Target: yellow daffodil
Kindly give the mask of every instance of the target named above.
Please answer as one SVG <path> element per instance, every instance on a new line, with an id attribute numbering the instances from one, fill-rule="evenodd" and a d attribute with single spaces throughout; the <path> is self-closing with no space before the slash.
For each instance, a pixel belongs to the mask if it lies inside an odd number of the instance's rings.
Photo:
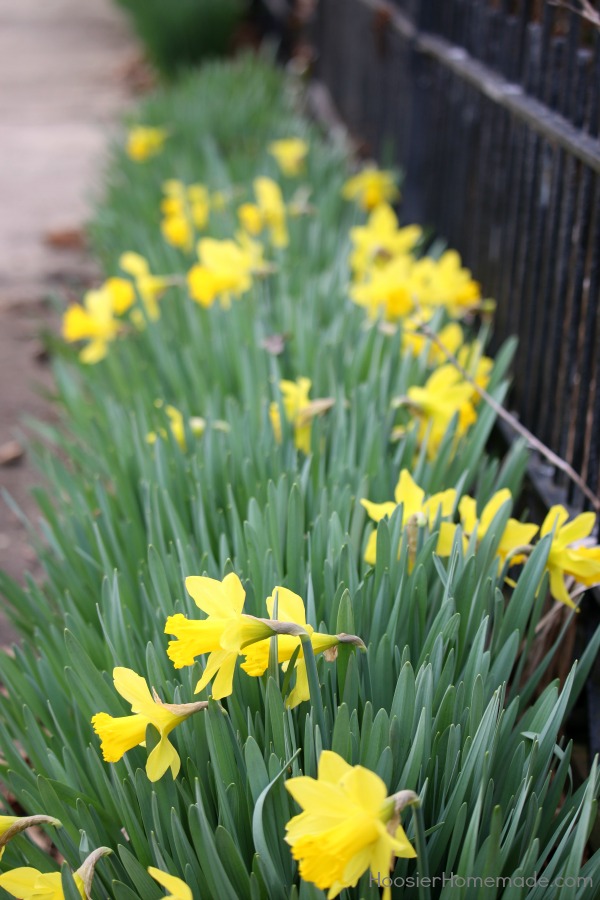
<path id="1" fill-rule="evenodd" d="M 33 867 L 20 867 L 4 873 L 0 875 L 0 887 L 19 900 L 64 900 L 64 895 L 61 872 L 43 873 Z M 86 898 L 90 896 L 95 867 L 100 858 L 112 852 L 108 847 L 101 847 L 91 853 L 73 875 L 74 882 L 82 898 Z"/>
<path id="2" fill-rule="evenodd" d="M 160 206 L 164 216 L 161 223 L 162 233 L 168 243 L 181 248 L 188 252 L 193 248 L 196 230 L 203 230 L 208 223 L 210 211 L 210 197 L 207 188 L 201 184 L 195 184 L 187 186 L 181 181 L 171 179 L 162 186 L 165 196 Z"/>
<path id="3" fill-rule="evenodd" d="M 180 758 L 168 736 L 175 727 L 194 713 L 206 707 L 207 703 L 169 704 L 162 702 L 154 690 L 152 696 L 144 679 L 129 668 L 117 667 L 113 671 L 114 688 L 131 705 L 132 715 L 115 717 L 103 712 L 96 714 L 91 720 L 95 731 L 100 738 L 103 757 L 106 762 L 116 763 L 128 751 L 139 745 L 145 746 L 147 729 L 150 724 L 160 733 L 160 741 L 149 754 L 146 765 L 146 772 L 150 781 L 158 781 L 169 767 L 174 779 L 180 770 Z"/>
<path id="4" fill-rule="evenodd" d="M 135 126 L 129 130 L 126 145 L 126 151 L 128 156 L 136 162 L 143 162 L 161 152 L 164 144 L 168 136 L 168 131 L 163 128 L 144 126 Z"/>
<path id="5" fill-rule="evenodd" d="M 407 254 L 397 256 L 385 263 L 377 267 L 372 267 L 366 280 L 352 285 L 350 289 L 350 297 L 356 304 L 365 308 L 370 318 L 374 319 L 381 316 L 388 321 L 395 321 L 410 314 L 415 309 L 415 299 L 410 289 L 410 273 L 415 261 Z"/>
<path id="6" fill-rule="evenodd" d="M 414 559 L 416 530 L 419 526 L 427 524 L 432 529 L 438 517 L 444 518 L 453 515 L 457 497 L 455 488 L 434 494 L 426 499 L 425 492 L 416 483 L 407 469 L 402 469 L 394 493 L 394 501 L 375 503 L 365 499 L 360 501 L 372 520 L 377 523 L 386 516 L 390 517 L 398 506 L 402 504 L 402 525 L 409 529 L 410 556 Z M 456 525 L 442 521 L 436 551 L 441 556 L 448 556 L 451 551 Z M 376 530 L 370 534 L 365 553 L 365 561 L 372 566 L 376 564 Z"/>
<path id="7" fill-rule="evenodd" d="M 183 880 L 164 872 L 157 868 L 149 866 L 147 870 L 151 877 L 155 880 L 164 888 L 169 892 L 163 900 L 193 900 L 193 895 L 191 889 L 187 886 Z"/>
<path id="8" fill-rule="evenodd" d="M 106 356 L 109 343 L 114 340 L 122 328 L 121 322 L 115 317 L 114 298 L 113 291 L 104 286 L 96 290 L 88 291 L 84 297 L 82 305 L 76 304 L 70 306 L 64 314 L 63 323 L 63 337 L 68 342 L 88 341 L 87 345 L 79 354 L 81 361 L 88 364 L 96 363 Z"/>
<path id="9" fill-rule="evenodd" d="M 447 250 L 437 260 L 430 257 L 424 257 L 415 261 L 411 269 L 408 289 L 420 306 L 446 307 L 450 316 L 457 318 L 479 305 L 481 300 L 480 285 L 472 279 L 470 271 L 462 267 L 461 258 L 455 250 Z"/>
<path id="10" fill-rule="evenodd" d="M 372 319 L 381 316 L 391 321 L 407 316 L 417 309 L 426 311 L 442 307 L 455 319 L 481 304 L 480 286 L 472 279 L 469 271 L 461 266 L 460 256 L 454 251 L 447 251 L 438 260 L 428 257 L 416 260 L 406 252 L 365 270 L 364 277 L 351 286 L 350 295 L 354 302 L 366 308 Z"/>
<path id="11" fill-rule="evenodd" d="M 211 307 L 217 298 L 226 309 L 230 304 L 232 297 L 238 297 L 252 287 L 252 274 L 254 266 L 254 258 L 252 252 L 232 240 L 221 240 L 205 238 L 199 241 L 198 246 L 199 263 L 192 267 L 187 277 L 190 296 L 203 307 Z"/>
<path id="12" fill-rule="evenodd" d="M 126 146 L 126 152 L 131 159 L 137 162 L 142 162 L 160 153 L 168 136 L 168 131 L 163 128 L 143 126 L 136 126 L 129 130 Z"/>
<path id="13" fill-rule="evenodd" d="M 417 329 L 424 323 L 424 316 L 419 312 L 414 317 L 410 317 L 405 320 L 402 327 L 403 348 L 411 351 L 414 356 L 419 356 L 427 345 L 429 345 L 429 351 L 427 360 L 430 365 L 442 365 L 448 362 L 448 358 L 438 346 L 428 337 Z M 437 337 L 447 350 L 455 356 L 465 344 L 464 332 L 461 326 L 455 322 L 450 322 L 437 332 Z"/>
<path id="14" fill-rule="evenodd" d="M 310 698 L 309 686 L 303 650 L 299 634 L 274 630 L 274 622 L 296 625 L 309 636 L 314 654 L 324 653 L 327 659 L 335 658 L 331 652 L 342 643 L 350 643 L 364 649 L 362 641 L 354 636 L 324 634 L 316 631 L 307 623 L 304 603 L 301 597 L 284 587 L 277 587 L 266 601 L 269 616 L 268 625 L 264 620 L 244 617 L 224 635 L 224 643 L 246 655 L 241 668 L 248 674 L 255 677 L 262 676 L 269 666 L 270 638 L 277 633 L 277 644 L 278 662 L 283 664 L 283 671 L 287 670 L 289 662 L 300 644 L 300 648 L 295 664 L 296 684 L 286 700 L 286 707 L 291 708 Z M 276 600 L 277 604 L 277 615 L 274 619 Z"/>
<path id="15" fill-rule="evenodd" d="M 56 827 L 62 827 L 61 823 L 58 819 L 42 814 L 28 816 L 20 816 L 0 815 L 0 858 L 2 858 L 6 845 L 11 839 L 25 830 L 30 827 L 46 824 Z"/>
<path id="16" fill-rule="evenodd" d="M 328 900 L 335 897 L 345 888 L 355 886 L 363 873 L 369 869 L 374 879 L 385 878 L 393 865 L 394 857 L 414 858 L 416 854 L 399 821 L 400 808 L 419 799 L 411 792 L 388 796 L 385 784 L 379 776 L 360 765 L 350 766 L 335 752 L 323 750 L 319 759 L 317 779 L 305 776 L 289 779 L 285 782 L 286 788 L 303 811 L 287 822 L 285 840 L 291 846 L 292 855 L 299 863 L 300 878 L 328 891 Z M 383 897 L 391 895 L 386 887 Z"/>
<path id="17" fill-rule="evenodd" d="M 165 627 L 165 633 L 175 636 L 175 640 L 169 641 L 167 653 L 176 668 L 193 665 L 197 656 L 210 653 L 203 674 L 195 689 L 196 694 L 204 689 L 214 677 L 211 696 L 215 699 L 221 699 L 231 694 L 236 661 L 239 654 L 237 650 L 225 650 L 221 643 L 224 631 L 241 617 L 245 598 L 245 592 L 237 575 L 230 573 L 221 582 L 205 576 L 191 576 L 185 579 L 186 589 L 200 610 L 208 615 L 204 620 L 189 619 L 180 613 L 168 617 Z"/>
<path id="18" fill-rule="evenodd" d="M 251 236 L 258 236 L 263 229 L 263 219 L 259 207 L 254 203 L 247 202 L 243 204 L 238 208 L 237 213 L 240 224 L 244 232 Z"/>
<path id="19" fill-rule="evenodd" d="M 494 519 L 501 507 L 512 499 L 512 495 L 508 489 L 502 489 L 492 496 L 484 508 L 479 518 L 477 517 L 476 504 L 475 500 L 468 496 L 462 497 L 459 504 L 459 512 L 466 541 L 475 531 L 477 536 L 477 543 L 481 542 L 491 526 Z M 513 564 L 519 564 L 524 558 L 522 554 L 513 555 L 515 550 L 529 545 L 537 533 L 538 525 L 527 523 L 522 523 L 510 517 L 501 536 L 497 552 L 499 558 L 503 563 L 510 554 Z"/>
<path id="20" fill-rule="evenodd" d="M 292 177 L 300 175 L 304 171 L 305 163 L 309 148 L 308 143 L 300 138 L 294 137 L 292 138 L 282 139 L 271 142 L 268 146 L 268 151 L 275 159 L 280 169 L 284 175 Z"/>
<path id="21" fill-rule="evenodd" d="M 350 258 L 350 263 L 354 276 L 358 280 L 363 279 L 372 266 L 380 266 L 397 256 L 403 256 L 411 252 L 422 235 L 422 229 L 415 225 L 399 228 L 396 214 L 388 203 L 382 203 L 372 211 L 366 225 L 353 227 L 350 231 L 350 237 L 353 247 Z"/>
<path id="22" fill-rule="evenodd" d="M 183 414 L 175 407 L 171 405 L 165 405 L 165 411 L 169 419 L 169 427 L 175 439 L 183 451 L 187 450 L 185 434 L 185 422 Z M 201 417 L 194 416 L 187 421 L 192 434 L 196 437 L 201 437 L 204 433 L 206 429 L 206 421 Z M 158 435 L 166 439 L 167 433 L 164 429 L 159 427 L 158 432 L 153 431 L 149 432 L 146 438 L 148 443 L 153 444 L 156 442 Z"/>
<path id="23" fill-rule="evenodd" d="M 282 398 L 282 403 L 286 419 L 294 427 L 294 439 L 296 447 L 307 455 L 310 451 L 312 419 L 328 410 L 333 404 L 333 400 L 326 398 L 310 400 L 308 395 L 312 384 L 311 380 L 305 377 L 300 377 L 294 382 L 287 380 L 280 381 L 279 386 Z M 276 442 L 281 444 L 282 438 L 281 420 L 278 402 L 272 402 L 269 408 L 269 414 Z"/>
<path id="24" fill-rule="evenodd" d="M 279 185 L 271 179 L 266 177 L 260 177 L 254 180 L 254 188 L 256 203 L 248 202 L 241 204 L 237 211 L 239 221 L 244 233 L 255 238 L 265 229 L 269 232 L 269 238 L 272 245 L 278 248 L 285 248 L 289 242 L 286 208 Z"/>
<path id="25" fill-rule="evenodd" d="M 119 262 L 120 268 L 132 277 L 140 299 L 150 320 L 157 320 L 160 316 L 158 301 L 160 297 L 168 287 L 170 282 L 169 278 L 152 274 L 148 261 L 139 254 L 130 251 L 121 255 Z M 140 318 L 132 316 L 136 325 L 140 325 Z"/>
<path id="26" fill-rule="evenodd" d="M 388 203 L 396 200 L 399 196 L 395 175 L 389 171 L 380 170 L 370 165 L 354 176 L 347 180 L 342 189 L 342 194 L 344 198 L 355 202 L 366 211 L 370 211 L 382 203 Z"/>
<path id="27" fill-rule="evenodd" d="M 540 530 L 540 536 L 544 537 L 554 531 L 547 566 L 550 577 L 550 592 L 555 599 L 574 609 L 575 604 L 571 598 L 565 584 L 565 576 L 570 576 L 577 582 L 588 587 L 600 582 L 600 546 L 574 546 L 589 537 L 595 526 L 596 516 L 590 512 L 580 514 L 570 521 L 568 512 L 562 505 L 555 505 L 549 511 Z"/>
<path id="28" fill-rule="evenodd" d="M 432 373 L 423 387 L 411 386 L 407 392 L 407 400 L 411 410 L 420 418 L 419 439 L 422 443 L 428 435 L 427 451 L 430 458 L 434 457 L 445 434 L 454 416 L 458 414 L 456 435 L 459 439 L 476 420 L 477 416 L 472 402 L 473 388 L 453 365 L 449 364 L 440 367 Z"/>
<path id="29" fill-rule="evenodd" d="M 296 423 L 302 410 L 310 406 L 309 394 L 312 384 L 311 380 L 305 377 L 301 377 L 295 382 L 287 380 L 280 381 L 279 385 L 282 396 L 282 402 L 285 414 L 287 420 L 294 425 L 294 434 L 296 447 L 308 455 L 310 451 L 311 421 L 300 426 Z M 270 418 L 277 443 L 282 443 L 282 434 L 279 404 L 272 401 L 269 410 Z"/>
<path id="30" fill-rule="evenodd" d="M 268 230 L 271 243 L 275 248 L 284 248 L 288 246 L 289 240 L 287 226 L 285 205 L 279 185 L 271 179 L 266 177 L 260 177 L 254 180 L 254 190 L 256 197 L 258 209 L 264 226 Z"/>

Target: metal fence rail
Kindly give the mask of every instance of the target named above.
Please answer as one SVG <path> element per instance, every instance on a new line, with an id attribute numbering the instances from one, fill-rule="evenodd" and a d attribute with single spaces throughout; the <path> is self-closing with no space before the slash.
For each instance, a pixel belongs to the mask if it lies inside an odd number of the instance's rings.
<path id="1" fill-rule="evenodd" d="M 402 218 L 428 225 L 457 249 L 482 283 L 485 294 L 496 298 L 495 343 L 514 333 L 520 337 L 511 405 L 526 426 L 578 471 L 597 494 L 600 481 L 600 32 L 578 15 L 545 2 L 493 2 L 489 0 L 399 0 L 394 4 L 371 0 L 320 0 L 315 31 L 318 74 L 351 132 L 366 142 L 369 153 L 401 166 L 406 173 Z M 583 498 L 555 472 L 552 479 L 575 507 L 583 505 Z"/>

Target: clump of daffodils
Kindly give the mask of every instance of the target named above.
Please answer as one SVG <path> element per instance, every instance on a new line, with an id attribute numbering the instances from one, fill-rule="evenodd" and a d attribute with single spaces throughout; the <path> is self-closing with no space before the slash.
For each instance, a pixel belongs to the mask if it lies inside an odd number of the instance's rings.
<path id="1" fill-rule="evenodd" d="M 245 591 L 238 576 L 231 572 L 220 582 L 205 576 L 191 576 L 186 579 L 186 588 L 196 605 L 208 617 L 204 619 L 190 619 L 180 613 L 170 616 L 165 625 L 165 633 L 175 636 L 168 644 L 168 655 L 176 668 L 194 665 L 197 658 L 208 654 L 202 676 L 196 685 L 195 692 L 199 693 L 212 682 L 211 695 L 213 699 L 220 700 L 232 694 L 234 675 L 239 657 L 245 656 L 241 667 L 249 676 L 258 677 L 264 674 L 269 664 L 270 639 L 276 636 L 278 659 L 286 671 L 291 658 L 295 658 L 296 683 L 286 702 L 290 708 L 310 698 L 305 660 L 305 642 L 309 641 L 313 654 L 326 653 L 344 643 L 365 648 L 358 637 L 346 635 L 328 635 L 317 632 L 307 623 L 304 602 L 299 596 L 283 587 L 277 587 L 265 603 L 270 618 L 258 618 L 244 613 Z"/>

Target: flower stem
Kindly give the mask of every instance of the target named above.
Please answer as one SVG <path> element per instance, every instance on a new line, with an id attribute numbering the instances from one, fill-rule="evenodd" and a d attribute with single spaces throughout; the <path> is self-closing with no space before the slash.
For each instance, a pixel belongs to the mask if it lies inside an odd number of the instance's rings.
<path id="1" fill-rule="evenodd" d="M 325 718 L 320 684 L 317 671 L 316 662 L 311 640 L 310 635 L 306 634 L 301 634 L 301 639 L 306 668 L 310 694 L 312 704 L 315 715 L 316 723 L 320 731 L 321 743 L 323 749 L 329 749 L 329 736 L 326 731 L 325 722 Z"/>

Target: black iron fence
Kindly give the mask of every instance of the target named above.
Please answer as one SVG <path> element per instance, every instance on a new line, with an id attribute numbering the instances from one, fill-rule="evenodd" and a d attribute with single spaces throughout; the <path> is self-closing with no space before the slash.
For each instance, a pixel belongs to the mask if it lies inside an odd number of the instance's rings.
<path id="1" fill-rule="evenodd" d="M 495 342 L 514 333 L 520 337 L 511 405 L 525 425 L 580 473 L 598 494 L 600 464 L 600 29 L 577 13 L 546 2 L 474 0 L 403 0 L 391 4 L 372 0 L 319 0 L 315 30 L 318 75 L 352 134 L 365 143 L 368 154 L 402 167 L 406 173 L 402 218 L 430 226 L 456 248 L 482 284 L 485 294 L 496 299 Z M 564 486 L 572 506 L 583 506 L 583 497 L 556 472 L 549 472 L 554 501 Z"/>

